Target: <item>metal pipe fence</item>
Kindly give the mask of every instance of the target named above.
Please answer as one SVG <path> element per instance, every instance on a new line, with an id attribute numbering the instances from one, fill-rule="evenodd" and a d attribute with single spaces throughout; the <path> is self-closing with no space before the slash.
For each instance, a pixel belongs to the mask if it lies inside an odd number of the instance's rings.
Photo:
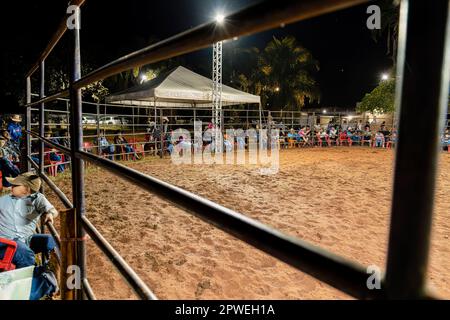
<path id="1" fill-rule="evenodd" d="M 278 26 L 314 17 L 365 2 L 358 0 L 315 0 L 293 1 L 265 1 L 233 14 L 228 18 L 239 22 L 224 29 L 210 23 L 192 29 L 116 60 L 83 77 L 80 73 L 80 45 L 79 30 L 72 30 L 74 55 L 71 82 L 71 89 L 46 97 L 41 94 L 39 100 L 31 103 L 30 77 L 38 69 L 34 66 L 27 76 L 27 124 L 31 122 L 31 107 L 37 106 L 41 115 L 39 123 L 39 134 L 34 133 L 27 125 L 27 134 L 39 138 L 42 146 L 46 144 L 72 157 L 73 205 L 76 211 L 77 239 L 85 239 L 86 232 L 112 262 L 139 296 L 145 299 L 156 299 L 152 292 L 108 243 L 84 215 L 84 161 L 91 162 L 108 171 L 159 196 L 261 250 L 357 298 L 432 298 L 425 287 L 425 273 L 427 262 L 433 202 L 440 123 L 444 113 L 445 97 L 448 93 L 448 59 L 450 55 L 447 30 L 449 6 L 448 1 L 438 0 L 431 2 L 408 0 L 402 1 L 399 57 L 397 62 L 399 75 L 397 105 L 399 109 L 399 137 L 396 160 L 389 253 L 386 277 L 380 290 L 369 290 L 366 285 L 368 275 L 364 267 L 300 240 L 293 238 L 245 216 L 179 188 L 142 173 L 83 150 L 82 103 L 80 89 L 91 83 L 131 68 L 159 61 L 210 46 L 214 42 L 271 29 Z M 71 134 L 72 138 L 70 149 L 44 138 L 44 104 L 70 95 Z M 85 241 L 78 241 L 76 258 L 83 275 L 83 289 L 75 295 L 77 299 L 94 297 L 85 274 Z M 421 151 L 416 153 L 417 142 L 415 134 L 411 134 L 412 126 L 418 123 L 421 131 L 428 139 L 420 141 Z M 421 20 L 425 16 L 433 22 L 424 26 Z M 50 48 L 39 62 L 42 67 Z M 40 175 L 45 176 L 41 162 L 39 169 Z M 59 197 L 67 203 L 63 196 L 60 192 Z M 50 188 L 57 191 L 50 183 Z"/>

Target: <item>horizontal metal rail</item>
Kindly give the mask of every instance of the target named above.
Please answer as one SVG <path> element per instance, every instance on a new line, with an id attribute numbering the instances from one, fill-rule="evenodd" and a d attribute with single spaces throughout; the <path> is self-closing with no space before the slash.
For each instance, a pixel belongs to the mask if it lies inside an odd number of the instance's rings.
<path id="1" fill-rule="evenodd" d="M 120 255 L 108 242 L 85 216 L 81 217 L 81 222 L 83 227 L 86 232 L 97 245 L 99 248 L 108 258 L 118 270 L 119 272 L 125 279 L 130 286 L 140 298 L 150 300 L 157 300 L 157 298 L 154 294 Z"/>
<path id="2" fill-rule="evenodd" d="M 70 149 L 66 147 L 55 143 L 47 139 L 42 137 L 38 134 L 34 132 L 26 130 L 25 129 L 25 133 L 28 134 L 29 134 L 35 137 L 56 149 L 69 156 L 71 156 L 71 151 Z"/>
<path id="3" fill-rule="evenodd" d="M 59 41 L 63 36 L 67 30 L 67 18 L 64 18 L 59 25 L 59 26 L 56 32 L 55 32 L 47 46 L 41 54 L 39 58 L 36 63 L 35 63 L 27 74 L 26 77 L 27 78 L 34 74 L 34 73 L 40 66 L 41 62 L 45 61 L 46 59 L 58 43 Z M 73 5 L 80 6 L 80 7 L 84 4 L 85 0 L 72 0 L 69 5 Z"/>
<path id="4" fill-rule="evenodd" d="M 57 100 L 59 98 L 70 96 L 68 95 L 70 94 L 69 90 L 65 90 L 54 94 L 50 96 L 45 97 L 36 101 L 25 105 L 25 107 L 30 107 L 39 106 L 43 104 Z"/>
<path id="5" fill-rule="evenodd" d="M 74 89 L 80 89 L 92 83 L 133 68 L 178 56 L 208 47 L 216 42 L 236 37 L 248 35 L 264 31 L 288 24 L 304 20 L 350 7 L 370 1 L 366 0 L 287 0 L 271 1 L 267 0 L 227 16 L 224 26 L 220 26 L 213 22 L 204 24 L 140 50 L 136 51 L 118 59 L 90 73 L 73 83 Z"/>

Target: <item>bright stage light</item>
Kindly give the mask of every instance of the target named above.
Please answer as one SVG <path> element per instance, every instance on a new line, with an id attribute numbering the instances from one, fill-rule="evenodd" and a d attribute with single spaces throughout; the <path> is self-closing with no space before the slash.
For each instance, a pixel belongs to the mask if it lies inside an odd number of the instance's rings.
<path id="1" fill-rule="evenodd" d="M 225 16 L 222 14 L 220 13 L 216 15 L 215 19 L 218 24 L 223 24 L 224 20 L 225 20 Z"/>

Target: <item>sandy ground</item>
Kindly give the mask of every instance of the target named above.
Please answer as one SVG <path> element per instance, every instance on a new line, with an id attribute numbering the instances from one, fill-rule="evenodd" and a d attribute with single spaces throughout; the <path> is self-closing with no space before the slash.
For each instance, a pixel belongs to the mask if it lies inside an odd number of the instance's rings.
<path id="1" fill-rule="evenodd" d="M 184 188 L 302 239 L 318 245 L 365 265 L 376 265 L 384 268 L 387 248 L 393 157 L 393 151 L 354 147 L 327 149 L 301 149 L 282 150 L 280 157 L 281 170 L 276 176 L 260 176 L 249 166 L 174 166 L 167 160 L 151 159 L 129 164 L 129 166 Z M 350 299 L 346 295 L 251 247 L 168 203 L 98 168 L 90 166 L 86 178 L 87 216 L 150 287 L 160 299 Z M 450 299 L 450 254 L 449 250 L 450 220 L 450 155 L 443 153 L 441 157 L 429 272 L 429 283 L 442 295 Z M 96 248 L 92 241 L 88 241 L 88 276 L 98 299 L 136 299 L 134 295 L 112 266 Z M 70 193 L 70 179 L 60 175 L 55 181 L 66 193 Z M 61 209 L 61 203 L 50 193 L 49 198 Z"/>

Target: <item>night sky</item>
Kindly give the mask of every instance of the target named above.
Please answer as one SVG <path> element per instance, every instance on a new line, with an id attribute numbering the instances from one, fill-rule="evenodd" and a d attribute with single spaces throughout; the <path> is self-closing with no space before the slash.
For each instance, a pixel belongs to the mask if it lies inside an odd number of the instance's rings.
<path id="1" fill-rule="evenodd" d="M 233 46 L 244 47 L 256 46 L 262 49 L 272 36 L 294 35 L 299 43 L 311 51 L 313 55 L 320 63 L 320 71 L 317 76 L 322 98 L 320 104 L 325 107 L 353 108 L 366 92 L 370 92 L 378 83 L 381 73 L 388 71 L 393 63 L 386 53 L 386 43 L 385 38 L 375 42 L 366 26 L 366 4 L 353 8 L 240 39 L 234 42 Z M 259 1 L 233 0 L 174 0 L 154 1 L 132 0 L 125 1 L 87 0 L 82 10 L 82 25 L 81 36 L 83 57 L 96 67 L 149 44 L 150 41 L 160 40 L 213 19 L 216 8 L 221 8 L 227 14 Z M 23 77 L 43 49 L 63 17 L 66 7 L 67 1 L 31 1 L 18 0 L 3 6 L 1 13 L 1 34 L 3 43 L 1 53 L 1 95 L 12 93 L 11 87 L 24 86 Z M 184 57 L 188 67 L 207 76 L 211 67 L 211 48 Z M 55 50 L 55 55 L 68 57 L 65 51 L 67 47 L 63 41 Z M 224 60 L 230 51 L 225 44 L 224 51 Z M 37 93 L 37 87 L 32 90 Z"/>

